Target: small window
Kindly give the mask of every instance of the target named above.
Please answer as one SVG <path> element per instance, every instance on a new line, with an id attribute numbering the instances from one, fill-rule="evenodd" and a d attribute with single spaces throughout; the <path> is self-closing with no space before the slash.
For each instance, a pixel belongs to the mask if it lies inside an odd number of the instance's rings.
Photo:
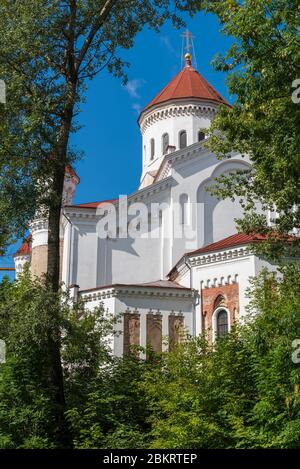
<path id="1" fill-rule="evenodd" d="M 180 224 L 183 225 L 187 225 L 189 221 L 188 218 L 188 211 L 189 207 L 188 203 L 189 203 L 188 195 L 186 194 L 181 194 L 179 199 L 180 207 Z"/>
<path id="2" fill-rule="evenodd" d="M 152 138 L 150 142 L 150 146 L 151 148 L 150 150 L 151 160 L 153 160 L 155 155 L 155 140 Z"/>
<path id="3" fill-rule="evenodd" d="M 179 148 L 182 149 L 186 147 L 187 145 L 187 135 L 186 131 L 181 131 L 179 134 Z"/>
<path id="4" fill-rule="evenodd" d="M 223 338 L 227 335 L 228 331 L 228 315 L 227 311 L 224 310 L 220 310 L 218 313 L 217 318 L 217 337 L 219 338 Z"/>
<path id="5" fill-rule="evenodd" d="M 204 312 L 202 312 L 202 333 L 205 337 L 206 331 L 206 311 Z"/>
<path id="6" fill-rule="evenodd" d="M 162 137 L 162 148 L 163 154 L 166 154 L 168 149 L 169 143 L 169 136 L 166 132 Z"/>
<path id="7" fill-rule="evenodd" d="M 199 131 L 198 134 L 198 142 L 200 142 L 204 140 L 205 138 L 205 133 L 201 131 Z"/>

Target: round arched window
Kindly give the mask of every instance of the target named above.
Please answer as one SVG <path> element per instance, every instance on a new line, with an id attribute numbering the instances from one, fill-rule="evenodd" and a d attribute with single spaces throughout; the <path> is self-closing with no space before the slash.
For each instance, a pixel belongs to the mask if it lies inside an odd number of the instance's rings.
<path id="1" fill-rule="evenodd" d="M 228 314 L 226 310 L 220 310 L 217 314 L 216 324 L 217 328 L 216 326 L 217 337 L 219 338 L 223 338 L 227 335 L 228 331 Z"/>
<path id="2" fill-rule="evenodd" d="M 199 131 L 198 134 L 198 142 L 203 141 L 205 138 L 205 133 L 201 131 Z"/>
<path id="3" fill-rule="evenodd" d="M 184 130 L 179 133 L 179 148 L 182 149 L 186 147 L 187 145 L 187 135 L 186 130 L 185 132 Z"/>
<path id="4" fill-rule="evenodd" d="M 168 148 L 169 144 L 169 136 L 166 132 L 162 137 L 162 149 L 163 155 L 167 153 Z"/>
<path id="5" fill-rule="evenodd" d="M 150 156 L 151 160 L 153 160 L 155 155 L 155 140 L 152 138 L 150 141 Z"/>

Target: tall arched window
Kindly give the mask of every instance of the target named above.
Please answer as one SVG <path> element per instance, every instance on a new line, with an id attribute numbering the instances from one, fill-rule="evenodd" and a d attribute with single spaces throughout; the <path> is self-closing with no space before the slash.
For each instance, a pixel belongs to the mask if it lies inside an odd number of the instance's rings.
<path id="1" fill-rule="evenodd" d="M 188 209 L 189 211 L 189 206 L 188 201 L 189 203 L 188 195 L 186 194 L 181 194 L 179 199 L 180 207 L 180 224 L 183 225 L 187 225 L 189 222 L 189 216 Z"/>
<path id="2" fill-rule="evenodd" d="M 198 142 L 203 141 L 205 138 L 205 133 L 201 131 L 198 131 Z"/>
<path id="3" fill-rule="evenodd" d="M 151 160 L 153 160 L 155 155 L 155 140 L 152 138 L 150 141 L 150 156 Z"/>
<path id="4" fill-rule="evenodd" d="M 162 140 L 162 151 L 164 155 L 165 153 L 166 155 L 167 151 L 169 144 L 169 134 L 165 133 L 164 135 L 163 133 Z"/>
<path id="5" fill-rule="evenodd" d="M 201 313 L 202 319 L 202 331 L 201 331 L 203 336 L 207 335 L 206 334 L 206 313 L 207 315 L 206 311 L 205 311 Z"/>
<path id="6" fill-rule="evenodd" d="M 186 147 L 187 145 L 187 135 L 186 131 L 182 130 L 184 131 L 179 132 L 179 148 L 182 149 Z"/>
<path id="7" fill-rule="evenodd" d="M 217 313 L 216 324 L 216 332 L 217 338 L 223 338 L 227 335 L 228 331 L 228 315 L 227 311 L 222 309 Z"/>

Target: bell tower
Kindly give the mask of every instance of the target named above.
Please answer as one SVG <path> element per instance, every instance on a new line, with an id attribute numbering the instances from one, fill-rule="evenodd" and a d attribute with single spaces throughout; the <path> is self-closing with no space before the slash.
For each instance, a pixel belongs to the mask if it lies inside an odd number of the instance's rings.
<path id="1" fill-rule="evenodd" d="M 24 250 L 24 242 L 22 246 L 23 248 L 21 253 L 20 249 L 15 257 L 15 262 L 18 275 L 21 273 L 26 262 L 30 262 L 30 270 L 33 277 L 40 277 L 47 272 L 48 242 L 48 225 L 47 210 L 37 210 L 36 215 L 30 224 L 30 248 Z M 73 168 L 69 165 L 65 169 L 65 174 L 63 194 L 63 206 L 72 205 L 77 185 L 79 184 L 80 180 Z M 64 233 L 64 226 L 61 222 L 60 235 L 60 258 L 62 264 Z M 29 245 L 27 242 L 26 247 Z"/>
<path id="2" fill-rule="evenodd" d="M 201 141 L 205 138 L 205 129 L 208 129 L 220 105 L 230 106 L 227 102 L 192 65 L 192 57 L 190 51 L 191 45 L 190 40 L 193 36 L 187 31 L 184 36 L 186 40 L 186 50 L 184 67 L 155 97 L 141 112 L 138 121 L 142 135 L 142 143 L 143 165 L 140 188 L 147 186 L 155 181 L 155 176 L 165 156 L 174 151 L 183 150 L 189 146 Z"/>

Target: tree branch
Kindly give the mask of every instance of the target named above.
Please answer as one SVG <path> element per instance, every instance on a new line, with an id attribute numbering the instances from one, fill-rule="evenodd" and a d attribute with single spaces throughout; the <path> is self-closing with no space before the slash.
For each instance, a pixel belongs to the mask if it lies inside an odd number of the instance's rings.
<path id="1" fill-rule="evenodd" d="M 76 61 L 76 73 L 78 73 L 82 62 L 95 36 L 111 12 L 113 8 L 118 2 L 120 0 L 106 0 L 104 5 L 99 14 L 86 39 L 85 40 L 78 57 Z"/>

